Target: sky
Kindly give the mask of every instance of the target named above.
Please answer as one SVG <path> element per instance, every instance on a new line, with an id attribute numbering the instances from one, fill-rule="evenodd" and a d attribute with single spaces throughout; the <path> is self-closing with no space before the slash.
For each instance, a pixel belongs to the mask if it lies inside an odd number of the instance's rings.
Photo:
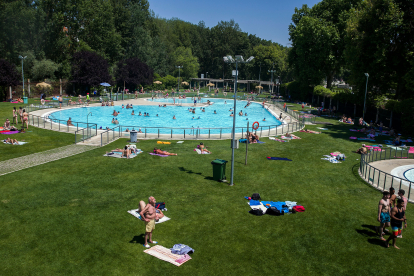
<path id="1" fill-rule="evenodd" d="M 229 21 L 232 19 L 239 24 L 242 31 L 255 35 L 263 39 L 270 40 L 285 46 L 290 46 L 289 35 L 288 28 L 291 22 L 291 17 L 294 12 L 295 7 L 299 8 L 306 4 L 311 7 L 322 0 L 260 0 L 256 1 L 238 0 L 211 0 L 207 1 L 191 0 L 149 0 L 151 11 L 152 9 L 157 17 L 169 19 L 177 18 L 197 25 L 200 21 L 204 21 L 206 26 L 210 28 L 216 26 L 219 21 Z"/>

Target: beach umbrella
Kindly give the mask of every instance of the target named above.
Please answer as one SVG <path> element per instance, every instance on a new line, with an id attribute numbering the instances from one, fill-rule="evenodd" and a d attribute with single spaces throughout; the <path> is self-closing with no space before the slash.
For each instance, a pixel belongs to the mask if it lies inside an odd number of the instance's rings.
<path id="1" fill-rule="evenodd" d="M 100 83 L 101 86 L 104 86 L 108 87 L 112 86 L 108 83 L 107 83 L 103 82 L 105 83 Z"/>
<path id="2" fill-rule="evenodd" d="M 184 82 L 181 83 L 184 85 L 189 85 L 189 83 L 184 81 Z"/>
<path id="3" fill-rule="evenodd" d="M 263 89 L 263 87 L 261 86 L 256 86 L 255 88 Z"/>
<path id="4" fill-rule="evenodd" d="M 162 84 L 162 82 L 160 81 L 155 81 L 154 84 Z"/>
<path id="5" fill-rule="evenodd" d="M 50 88 L 51 86 L 50 84 L 43 82 L 36 84 L 36 88 L 37 87 L 44 89 Z"/>
<path id="6" fill-rule="evenodd" d="M 212 83 L 208 83 L 207 86 L 216 86 Z"/>

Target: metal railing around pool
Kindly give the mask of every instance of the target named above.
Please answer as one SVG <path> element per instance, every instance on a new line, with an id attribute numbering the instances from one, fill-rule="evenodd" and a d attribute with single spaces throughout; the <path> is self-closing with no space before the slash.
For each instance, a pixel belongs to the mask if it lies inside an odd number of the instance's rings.
<path id="1" fill-rule="evenodd" d="M 118 126 L 117 126 L 113 128 L 108 129 L 101 133 L 101 146 L 107 144 L 120 137 L 127 137 L 130 135 L 129 131 L 134 130 L 141 131 L 137 133 L 137 139 L 171 139 L 175 140 L 182 139 L 192 139 L 196 140 L 203 139 L 218 139 L 216 140 L 224 139 L 228 139 L 232 138 L 231 127 L 225 128 L 179 128 L 157 127 Z M 304 127 L 303 122 L 293 122 L 288 124 L 265 126 L 259 127 L 256 131 L 246 127 L 236 127 L 236 137 L 244 138 L 247 131 L 255 132 L 260 137 L 264 137 L 281 135 L 287 132 L 294 132 L 298 131 Z"/>
<path id="2" fill-rule="evenodd" d="M 410 200 L 411 189 L 414 188 L 414 182 L 392 175 L 381 170 L 370 164 L 371 163 L 377 161 L 389 160 L 394 159 L 414 159 L 414 154 L 410 153 L 406 150 L 398 150 L 391 148 L 381 149 L 381 151 L 373 151 L 361 156 L 359 171 L 360 176 L 367 182 L 377 189 L 385 191 L 385 190 L 389 190 L 390 187 L 394 187 L 397 193 L 399 189 L 404 189 L 408 188 L 408 195 L 406 192 L 406 195 L 409 201 L 414 202 L 413 200 Z"/>
<path id="3" fill-rule="evenodd" d="M 284 109 L 282 104 L 277 100 L 272 100 L 273 105 L 284 112 L 288 114 L 297 120 L 300 121 L 305 124 L 306 122 L 313 123 L 316 121 L 316 116 L 310 113 L 306 114 L 307 113 L 298 113 L 288 108 L 286 108 L 286 112 Z"/>

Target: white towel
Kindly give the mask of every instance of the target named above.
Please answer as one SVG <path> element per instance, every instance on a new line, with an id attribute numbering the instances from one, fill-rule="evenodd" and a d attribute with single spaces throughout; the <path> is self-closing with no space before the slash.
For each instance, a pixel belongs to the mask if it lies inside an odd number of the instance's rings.
<path id="1" fill-rule="evenodd" d="M 127 211 L 129 213 L 139 219 L 142 220 L 140 214 L 138 212 L 139 209 L 136 209 Z M 170 220 L 170 218 L 164 215 L 165 216 L 154 223 L 157 224 Z"/>

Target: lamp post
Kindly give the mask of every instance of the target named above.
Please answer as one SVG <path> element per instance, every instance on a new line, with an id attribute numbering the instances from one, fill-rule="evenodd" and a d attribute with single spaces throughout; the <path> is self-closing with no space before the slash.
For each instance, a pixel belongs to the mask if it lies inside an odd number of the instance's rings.
<path id="1" fill-rule="evenodd" d="M 271 74 L 271 78 L 272 88 L 271 94 L 273 94 L 273 90 L 274 86 L 273 81 L 273 73 L 277 71 L 275 70 L 273 70 L 274 68 L 274 64 L 273 62 L 272 68 L 272 70 L 268 70 L 268 72 L 272 73 Z"/>
<path id="2" fill-rule="evenodd" d="M 180 79 L 180 69 L 184 68 L 182 67 L 184 66 L 177 66 L 175 67 L 179 69 L 179 71 L 178 84 L 178 88 L 177 92 L 179 93 L 179 89 Z"/>
<path id="3" fill-rule="evenodd" d="M 90 132 L 90 130 L 88 122 L 88 117 L 90 114 L 92 117 L 92 112 L 88 112 L 90 113 L 87 115 L 87 133 L 89 129 Z M 88 136 L 88 133 L 87 134 Z"/>
<path id="4" fill-rule="evenodd" d="M 28 56 L 24 56 L 24 57 L 20 55 L 19 56 L 19 57 L 22 61 L 22 71 L 23 85 L 23 98 L 25 96 L 24 89 L 24 74 L 23 67 L 23 63 L 24 59 Z"/>
<path id="5" fill-rule="evenodd" d="M 247 63 L 254 59 L 253 55 L 246 60 L 245 61 L 241 55 L 236 55 L 234 60 L 233 56 L 228 55 L 228 56 L 223 57 L 224 62 L 229 63 L 235 63 L 236 65 L 235 83 L 234 100 L 233 120 L 232 137 L 232 141 L 231 146 L 232 150 L 231 169 L 231 180 L 229 185 L 233 187 L 234 169 L 234 150 L 236 142 L 235 136 L 235 132 L 236 116 L 237 118 L 236 111 L 236 102 L 237 90 L 237 86 L 238 70 L 237 72 L 238 67 L 238 63 Z"/>
<path id="6" fill-rule="evenodd" d="M 280 76 L 277 76 L 276 82 L 277 86 L 277 96 L 279 96 L 279 92 L 280 80 Z"/>
<path id="7" fill-rule="evenodd" d="M 363 116 L 363 120 L 364 120 L 365 112 L 366 100 L 367 90 L 367 86 L 369 75 L 368 73 L 365 73 L 366 78 L 367 76 L 366 83 L 366 88 L 364 102 Z"/>
<path id="8" fill-rule="evenodd" d="M 260 62 L 259 77 L 259 86 L 261 86 L 261 62 Z M 261 94 L 261 88 L 259 88 L 259 94 Z"/>

